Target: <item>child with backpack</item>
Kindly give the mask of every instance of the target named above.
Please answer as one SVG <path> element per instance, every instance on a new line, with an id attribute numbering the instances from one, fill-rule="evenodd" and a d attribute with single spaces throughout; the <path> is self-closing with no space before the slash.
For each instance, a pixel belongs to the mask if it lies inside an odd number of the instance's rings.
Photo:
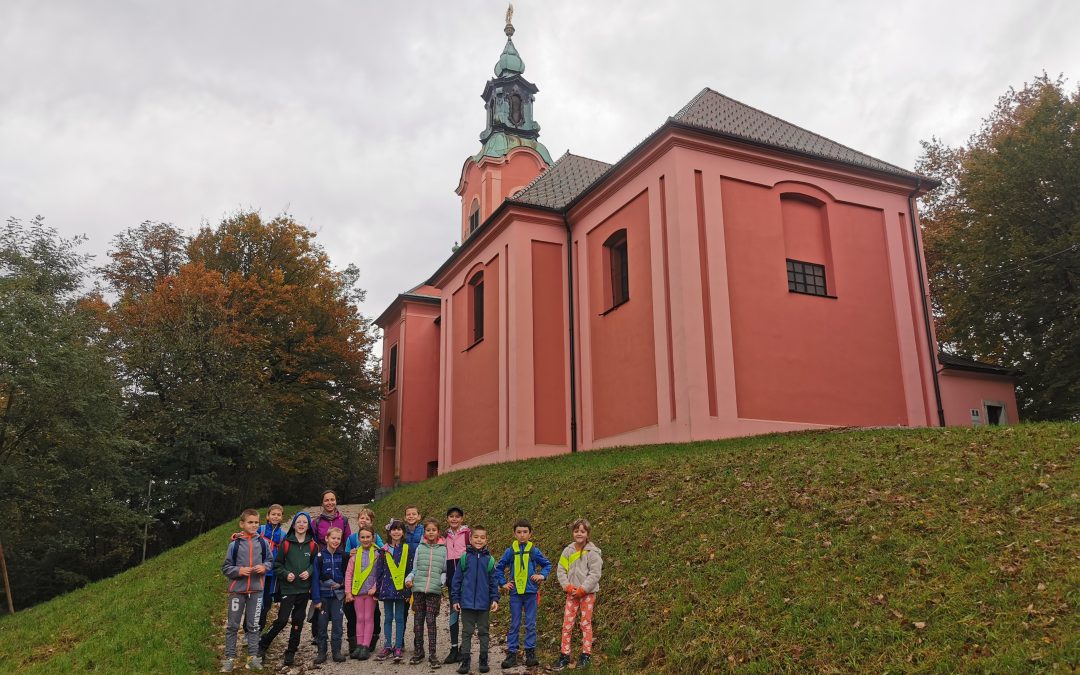
<path id="1" fill-rule="evenodd" d="M 447 583 L 452 584 L 457 567 L 458 561 L 465 551 L 468 545 L 470 536 L 470 528 L 464 524 L 463 510 L 457 506 L 451 506 L 446 513 L 448 527 L 444 535 L 444 539 L 447 550 Z M 451 608 L 449 619 L 449 625 L 451 645 L 450 651 L 443 664 L 457 663 L 460 659 L 459 642 L 459 613 Z"/>
<path id="2" fill-rule="evenodd" d="M 582 634 L 582 651 L 576 665 L 577 669 L 586 668 L 590 663 L 593 639 L 592 616 L 601 577 L 603 563 L 600 549 L 591 540 L 591 525 L 587 519 L 577 519 L 571 526 L 572 541 L 562 552 L 557 570 L 558 581 L 566 593 L 560 657 L 553 670 L 563 670 L 570 665 L 571 638 L 575 619 L 580 611 L 580 626 Z"/>
<path id="3" fill-rule="evenodd" d="M 342 638 L 343 606 L 345 595 L 345 577 L 347 560 L 342 547 L 342 531 L 335 527 L 327 531 L 325 545 L 316 556 L 312 586 L 312 604 L 319 612 L 318 651 L 315 661 L 316 666 L 327 661 L 327 628 L 332 625 L 332 632 L 330 636 L 330 646 L 334 662 L 342 662 L 346 660 L 341 651 Z"/>
<path id="4" fill-rule="evenodd" d="M 243 533 L 229 543 L 221 570 L 229 580 L 227 620 L 224 657 L 221 668 L 222 672 L 232 672 L 236 655 L 237 634 L 242 621 L 250 655 L 249 668 L 256 669 L 262 668 L 262 660 L 259 654 L 259 637 L 258 624 L 265 574 L 272 561 L 272 554 L 269 546 L 263 538 L 257 534 L 259 526 L 259 513 L 253 509 L 245 509 L 238 520 Z"/>
<path id="5" fill-rule="evenodd" d="M 311 518 L 306 512 L 299 512 L 292 518 L 287 535 L 277 549 L 274 566 L 280 597 L 280 603 L 278 615 L 268 631 L 259 641 L 260 655 L 265 654 L 273 641 L 291 619 L 292 626 L 283 660 L 284 666 L 293 666 L 300 641 L 310 594 L 315 561 L 318 549 L 311 534 Z"/>
<path id="6" fill-rule="evenodd" d="M 489 670 L 488 656 L 490 612 L 498 610 L 499 587 L 494 559 L 487 547 L 487 531 L 481 524 L 472 528 L 469 547 L 459 560 L 458 570 L 450 590 L 452 607 L 461 615 L 462 639 L 460 663 L 456 673 L 465 674 L 470 673 L 472 633 L 477 631 L 479 644 L 479 671 L 486 674 Z"/>
<path id="7" fill-rule="evenodd" d="M 425 659 L 424 642 L 424 632 L 426 623 L 428 635 L 428 647 L 427 658 L 432 669 L 441 666 L 436 651 L 437 634 L 436 625 L 441 603 L 443 587 L 446 581 L 446 546 L 439 536 L 439 522 L 433 518 L 428 518 L 423 525 L 424 537 L 416 547 L 413 557 L 412 570 L 406 578 L 406 586 L 411 589 L 414 614 L 414 653 L 410 661 L 411 666 L 417 664 Z"/>
<path id="8" fill-rule="evenodd" d="M 267 511 L 266 523 L 259 527 L 258 534 L 264 538 L 270 546 L 272 553 L 276 554 L 277 549 L 285 536 L 285 532 L 281 526 L 284 509 L 280 504 L 272 504 Z M 260 633 L 264 630 L 274 601 L 280 601 L 273 566 L 266 571 L 261 609 L 258 626 Z"/>
<path id="9" fill-rule="evenodd" d="M 346 555 L 352 556 L 359 547 L 359 530 L 367 526 L 374 535 L 374 546 L 380 550 L 384 545 L 382 538 L 374 531 L 374 511 L 367 507 L 361 507 L 357 514 L 358 531 L 349 536 L 345 542 L 345 551 Z M 350 654 L 351 658 L 358 659 L 360 653 L 357 649 L 356 637 L 358 629 L 355 603 L 346 602 L 345 607 L 346 628 Z M 378 639 L 379 630 L 373 630 L 369 642 L 363 643 L 368 653 L 374 652 Z M 373 625 L 378 627 L 381 617 L 378 601 L 374 605 L 374 612 Z"/>

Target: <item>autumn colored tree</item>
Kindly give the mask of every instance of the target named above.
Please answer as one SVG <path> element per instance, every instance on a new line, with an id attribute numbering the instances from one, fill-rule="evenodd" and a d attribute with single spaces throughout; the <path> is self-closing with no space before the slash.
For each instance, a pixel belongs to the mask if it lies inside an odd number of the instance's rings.
<path id="1" fill-rule="evenodd" d="M 97 296 L 84 294 L 86 256 L 77 252 L 81 239 L 62 239 L 38 217 L 28 224 L 12 218 L 0 230 L 0 487 L 0 521 L 15 603 L 21 608 L 122 570 L 132 562 L 144 517 L 132 510 L 128 497 L 138 479 L 129 469 L 138 447 L 126 438 L 120 391 L 104 330 L 105 303 Z"/>
<path id="2" fill-rule="evenodd" d="M 922 206 L 925 246 L 939 334 L 944 346 L 975 357 L 1019 369 L 1018 396 L 1022 415 L 1031 419 L 1080 419 L 1080 89 L 1067 92 L 1063 78 L 1052 80 L 1044 74 L 1020 89 L 1009 89 L 965 146 L 953 148 L 936 139 L 923 143 L 924 153 L 917 168 L 944 181 L 942 186 L 925 199 Z"/>
<path id="3" fill-rule="evenodd" d="M 240 213 L 187 239 L 173 226 L 148 223 L 117 236 L 104 275 L 119 297 L 113 309 L 113 326 L 129 381 L 131 417 L 142 441 L 152 449 L 146 464 L 162 486 L 156 506 L 165 522 L 181 523 L 181 538 L 219 521 L 222 514 L 267 500 L 305 501 L 325 485 L 342 482 L 360 447 L 363 431 L 377 404 L 378 388 L 371 355 L 373 337 L 367 320 L 358 313 L 357 269 L 335 270 L 311 232 L 286 215 L 265 222 L 257 213 Z"/>

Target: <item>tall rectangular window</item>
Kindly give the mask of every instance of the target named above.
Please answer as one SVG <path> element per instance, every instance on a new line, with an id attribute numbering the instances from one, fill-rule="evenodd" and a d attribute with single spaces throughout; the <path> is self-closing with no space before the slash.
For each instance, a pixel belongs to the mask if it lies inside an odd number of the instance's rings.
<path id="1" fill-rule="evenodd" d="M 609 277 L 608 282 L 609 286 L 608 290 L 609 308 L 617 307 L 629 300 L 629 282 L 627 233 L 624 228 L 611 235 L 604 243 L 604 247 Z"/>
<path id="2" fill-rule="evenodd" d="M 474 200 L 469 218 L 469 232 L 470 234 L 478 228 L 480 222 L 479 203 Z"/>
<path id="3" fill-rule="evenodd" d="M 397 363 L 398 355 L 397 351 L 398 347 L 396 343 L 395 345 L 391 346 L 388 359 L 389 360 L 388 369 L 387 392 L 393 391 L 396 387 Z"/>
<path id="4" fill-rule="evenodd" d="M 473 276 L 469 283 L 471 287 L 472 317 L 472 343 L 480 341 L 484 335 L 484 290 L 483 273 L 480 272 Z"/>
<path id="5" fill-rule="evenodd" d="M 793 292 L 822 296 L 828 296 L 825 271 L 824 265 L 787 259 L 786 263 L 789 292 Z"/>

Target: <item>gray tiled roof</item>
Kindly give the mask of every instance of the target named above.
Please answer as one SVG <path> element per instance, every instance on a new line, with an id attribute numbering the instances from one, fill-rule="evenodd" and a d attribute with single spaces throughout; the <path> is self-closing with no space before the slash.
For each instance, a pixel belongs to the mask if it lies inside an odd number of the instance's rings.
<path id="1" fill-rule="evenodd" d="M 917 174 L 862 153 L 723 95 L 706 87 L 677 113 L 671 119 L 676 122 L 752 142 L 907 178 L 919 178 Z"/>
<path id="2" fill-rule="evenodd" d="M 562 157 L 519 192 L 511 196 L 508 201 L 556 209 L 562 209 L 606 172 L 612 166 L 604 162 L 566 153 Z"/>

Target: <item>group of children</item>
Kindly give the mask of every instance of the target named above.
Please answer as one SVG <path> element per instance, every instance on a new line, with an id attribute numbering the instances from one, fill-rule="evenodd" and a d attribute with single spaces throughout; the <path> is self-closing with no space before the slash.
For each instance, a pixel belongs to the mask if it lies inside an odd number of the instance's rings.
<path id="1" fill-rule="evenodd" d="M 275 504 L 268 509 L 266 523 L 260 526 L 258 512 L 248 508 L 240 516 L 241 532 L 233 535 L 221 570 L 230 581 L 223 673 L 232 671 L 242 619 L 250 656 L 248 669 L 260 669 L 265 652 L 291 619 L 291 627 L 282 663 L 293 666 L 306 619 L 309 615 L 317 648 L 316 665 L 326 662 L 329 654 L 336 663 L 347 660 L 342 650 L 343 622 L 350 658 L 403 661 L 405 626 L 410 605 L 415 616 L 412 665 L 427 660 L 432 668 L 459 662 L 457 673 L 470 673 L 473 632 L 479 640 L 478 670 L 488 673 L 489 615 L 499 607 L 500 591 L 508 594 L 511 615 L 504 669 L 516 666 L 523 645 L 526 666 L 538 666 L 536 619 L 541 584 L 550 576 L 552 564 L 532 541 L 532 525 L 522 518 L 513 524 L 514 540 L 498 560 L 490 553 L 486 527 L 465 525 L 463 509 L 453 506 L 446 511 L 447 529 L 443 531 L 435 517 L 422 520 L 417 506 L 407 506 L 403 520 L 393 519 L 385 526 L 386 541 L 373 530 L 374 511 L 360 509 L 357 532 L 351 532 L 348 520 L 337 508 L 337 494 L 329 489 L 322 494 L 322 511 L 314 518 L 304 511 L 294 515 L 287 530 L 282 529 L 283 507 Z M 570 664 L 571 635 L 578 616 L 582 634 L 582 652 L 576 668 L 586 667 L 591 659 L 593 610 L 602 570 L 601 550 L 591 541 L 591 524 L 581 518 L 571 525 L 572 542 L 562 551 L 555 573 L 565 596 L 560 658 L 553 668 L 560 671 Z M 440 662 L 436 654 L 436 627 L 445 587 L 451 603 L 449 621 L 451 645 L 448 656 Z M 276 620 L 264 631 L 269 610 L 274 602 L 280 603 Z M 384 649 L 376 653 L 380 616 L 383 628 Z M 524 622 L 524 645 L 518 638 Z"/>

